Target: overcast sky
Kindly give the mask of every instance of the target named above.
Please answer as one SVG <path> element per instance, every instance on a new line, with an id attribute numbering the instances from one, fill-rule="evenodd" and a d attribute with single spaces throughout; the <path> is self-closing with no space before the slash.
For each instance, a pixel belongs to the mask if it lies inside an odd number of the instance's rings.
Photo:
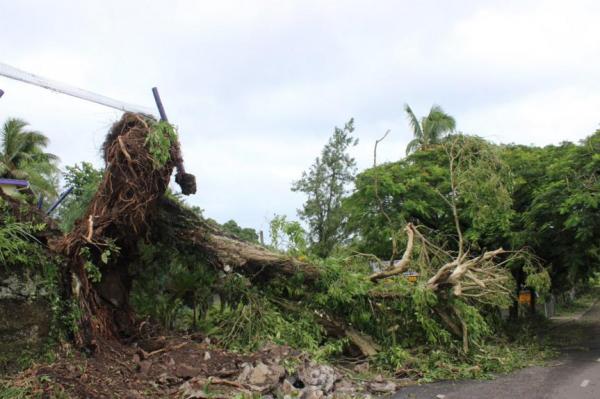
<path id="1" fill-rule="evenodd" d="M 294 216 L 304 197 L 290 191 L 290 184 L 312 163 L 334 128 L 354 117 L 359 145 L 352 151 L 362 169 L 372 164 L 373 141 L 390 128 L 392 133 L 379 149 L 378 160 L 393 161 L 401 157 L 412 135 L 401 107 L 408 102 L 419 116 L 426 113 L 432 104 L 439 104 L 456 119 L 459 130 L 498 142 L 542 145 L 582 139 L 598 128 L 600 117 L 600 3 L 596 1 L 323 1 L 140 1 L 118 0 L 55 1 L 0 0 L 0 62 L 128 102 L 152 106 L 151 86 L 158 86 L 170 120 L 178 125 L 187 169 L 197 177 L 199 192 L 188 200 L 222 223 L 232 218 L 244 226 L 265 229 L 274 212 Z M 87 160 L 101 166 L 99 151 L 105 132 L 120 113 L 116 111 L 0 77 L 0 88 L 7 92 L 0 100 L 0 122 L 10 116 L 22 117 L 51 138 L 50 151 L 61 157 L 63 166 Z"/>

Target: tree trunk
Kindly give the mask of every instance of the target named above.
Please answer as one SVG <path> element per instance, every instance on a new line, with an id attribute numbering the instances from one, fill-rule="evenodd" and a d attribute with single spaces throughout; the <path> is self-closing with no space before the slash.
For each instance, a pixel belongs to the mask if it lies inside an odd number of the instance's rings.
<path id="1" fill-rule="evenodd" d="M 319 271 L 315 266 L 288 256 L 274 252 L 261 245 L 244 241 L 229 233 L 224 231 L 214 224 L 206 220 L 188 208 L 166 197 L 162 197 L 159 202 L 158 209 L 151 227 L 151 239 L 171 241 L 176 246 L 202 252 L 210 264 L 226 273 L 234 271 L 249 276 L 253 280 L 260 279 L 267 280 L 277 275 L 292 276 L 301 273 L 306 281 L 314 281 L 319 275 Z"/>

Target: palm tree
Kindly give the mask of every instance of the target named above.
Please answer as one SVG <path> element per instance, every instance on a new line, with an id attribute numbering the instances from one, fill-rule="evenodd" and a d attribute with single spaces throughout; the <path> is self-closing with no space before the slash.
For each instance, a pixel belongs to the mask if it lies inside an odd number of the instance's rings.
<path id="1" fill-rule="evenodd" d="M 28 123 L 21 119 L 15 118 L 10 118 L 5 121 L 0 131 L 0 177 L 23 179 L 28 179 L 34 189 L 47 194 L 56 194 L 56 184 L 58 169 L 57 165 L 58 157 L 54 154 L 43 152 L 49 141 L 45 135 L 37 131 L 27 130 Z"/>
<path id="2" fill-rule="evenodd" d="M 404 109 L 407 115 L 413 131 L 414 138 L 408 144 L 406 150 L 407 155 L 420 149 L 424 149 L 431 145 L 438 144 L 443 136 L 448 133 L 454 131 L 456 124 L 455 119 L 449 115 L 445 113 L 441 107 L 437 105 L 432 106 L 428 115 L 419 121 L 408 104 L 405 104 Z"/>

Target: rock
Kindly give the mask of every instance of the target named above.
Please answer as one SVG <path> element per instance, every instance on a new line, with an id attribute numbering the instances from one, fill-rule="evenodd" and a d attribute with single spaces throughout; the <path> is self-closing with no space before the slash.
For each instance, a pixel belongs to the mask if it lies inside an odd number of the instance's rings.
<path id="1" fill-rule="evenodd" d="M 282 384 L 280 388 L 280 390 L 283 395 L 298 396 L 300 391 L 297 389 L 289 379 L 285 379 Z"/>
<path id="2" fill-rule="evenodd" d="M 356 397 L 356 387 L 352 383 L 347 380 L 341 380 L 336 383 L 334 387 L 334 393 L 333 398 L 343 398 Z"/>
<path id="3" fill-rule="evenodd" d="M 369 371 L 369 363 L 367 362 L 357 364 L 354 368 L 354 371 L 358 373 L 362 373 L 362 374 L 370 372 Z"/>
<path id="4" fill-rule="evenodd" d="M 170 386 L 180 382 L 180 381 L 181 380 L 176 377 L 167 374 L 167 373 L 163 373 L 158 376 L 156 382 L 161 385 L 166 385 Z"/>
<path id="5" fill-rule="evenodd" d="M 396 384 L 390 381 L 382 382 L 372 381 L 369 385 L 370 390 L 374 392 L 381 393 L 391 393 L 395 392 L 397 388 Z"/>
<path id="6" fill-rule="evenodd" d="M 49 295 L 43 277 L 31 268 L 26 267 L 13 269 L 3 264 L 0 269 L 0 375 L 18 370 L 20 361 L 29 357 L 34 358 L 42 352 L 49 336 L 52 314 L 49 302 Z"/>
<path id="7" fill-rule="evenodd" d="M 249 383 L 255 385 L 274 384 L 279 382 L 280 378 L 284 375 L 285 371 L 282 367 L 278 365 L 274 365 L 268 366 L 261 362 L 259 362 L 254 369 L 250 375 Z"/>
<path id="8" fill-rule="evenodd" d="M 318 365 L 310 363 L 299 370 L 298 375 L 299 379 L 307 386 L 307 388 L 311 387 L 319 389 L 326 393 L 331 392 L 337 379 L 337 376 L 334 369 L 330 366 L 326 365 Z"/>
<path id="9" fill-rule="evenodd" d="M 321 399 L 325 397 L 325 395 L 322 390 L 313 387 L 309 387 L 304 389 L 301 397 L 303 399 Z"/>
<path id="10" fill-rule="evenodd" d="M 267 342 L 269 343 L 264 344 L 260 351 L 263 354 L 269 359 L 270 359 L 271 363 L 281 363 L 282 359 L 287 358 L 290 354 L 290 348 L 286 346 L 278 345 L 271 342 Z"/>
<path id="11" fill-rule="evenodd" d="M 242 370 L 238 376 L 236 381 L 243 382 L 248 381 L 248 377 L 252 369 L 252 365 L 248 364 L 250 363 L 240 363 L 240 367 Z"/>
<path id="12" fill-rule="evenodd" d="M 193 381 L 188 381 L 180 386 L 179 390 L 181 393 L 181 397 L 188 399 L 196 399 L 211 398 L 212 394 L 206 392 L 203 386 L 197 384 Z"/>
<path id="13" fill-rule="evenodd" d="M 202 370 L 191 366 L 186 364 L 179 364 L 175 369 L 174 373 L 177 377 L 185 379 L 188 379 L 196 376 L 202 372 Z"/>
<path id="14" fill-rule="evenodd" d="M 241 364 L 242 370 L 237 379 L 238 381 L 257 386 L 269 386 L 277 384 L 285 375 L 285 369 L 278 364 L 274 364 L 268 365 L 258 361 L 255 366 L 245 363 Z"/>

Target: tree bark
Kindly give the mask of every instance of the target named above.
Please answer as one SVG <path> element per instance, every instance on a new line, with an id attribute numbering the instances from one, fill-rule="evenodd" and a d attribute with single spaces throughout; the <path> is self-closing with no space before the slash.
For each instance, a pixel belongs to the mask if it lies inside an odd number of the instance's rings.
<path id="1" fill-rule="evenodd" d="M 214 224 L 204 219 L 196 213 L 184 206 L 164 196 L 160 201 L 156 217 L 151 227 L 152 234 L 158 240 L 162 239 L 173 241 L 174 245 L 189 248 L 203 253 L 211 265 L 225 272 L 237 272 L 253 279 L 263 279 L 267 280 L 277 275 L 291 276 L 301 273 L 306 281 L 313 281 L 320 275 L 319 270 L 315 266 L 292 257 L 274 252 L 261 245 L 244 241 L 229 233 L 224 231 Z"/>

